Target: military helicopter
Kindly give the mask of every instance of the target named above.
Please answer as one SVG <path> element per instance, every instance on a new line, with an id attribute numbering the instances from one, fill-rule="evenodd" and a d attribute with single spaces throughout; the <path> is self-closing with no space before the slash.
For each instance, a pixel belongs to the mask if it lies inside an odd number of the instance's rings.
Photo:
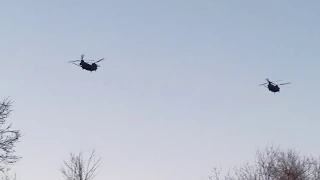
<path id="1" fill-rule="evenodd" d="M 99 60 L 98 61 L 94 60 L 85 60 L 88 61 L 95 61 L 97 62 L 95 62 L 91 64 L 88 63 L 83 60 L 84 56 L 84 54 L 81 55 L 81 60 L 69 61 L 69 63 L 73 63 L 73 64 L 78 66 L 81 67 L 82 67 L 82 69 L 92 72 L 92 71 L 96 71 L 98 67 L 101 67 L 95 63 L 97 63 L 105 59 L 103 58 Z M 73 62 L 78 62 L 76 61 L 80 61 L 80 64 L 77 64 Z"/>
<path id="2" fill-rule="evenodd" d="M 269 89 L 269 91 L 276 93 L 276 92 L 280 92 L 280 90 L 279 85 L 283 85 L 290 84 L 291 82 L 279 84 L 276 84 L 272 82 L 267 78 L 266 79 L 267 83 L 260 84 L 259 86 L 263 85 Z M 277 81 L 282 81 L 280 80 L 279 80 Z M 276 81 L 275 81 L 273 82 L 278 82 Z M 268 84 L 268 86 L 265 85 Z"/>

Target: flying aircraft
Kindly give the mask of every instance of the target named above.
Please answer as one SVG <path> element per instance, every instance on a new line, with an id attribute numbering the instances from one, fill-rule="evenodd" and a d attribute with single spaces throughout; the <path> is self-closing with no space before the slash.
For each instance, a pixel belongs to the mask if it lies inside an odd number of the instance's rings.
<path id="1" fill-rule="evenodd" d="M 84 59 L 83 61 L 84 55 L 83 53 L 81 56 L 81 60 L 69 61 L 69 63 L 73 63 L 75 65 L 80 66 L 78 67 L 82 67 L 82 69 L 92 72 L 92 71 L 96 71 L 98 67 L 100 67 L 97 63 L 105 59 L 103 58 L 97 61 L 95 60 L 85 60 L 87 61 L 95 61 L 95 62 L 90 64 L 90 63 L 85 62 L 85 61 Z M 81 62 L 78 64 L 74 63 L 75 62 L 76 62 L 79 61 Z"/>
<path id="2" fill-rule="evenodd" d="M 280 92 L 280 90 L 279 85 L 283 85 L 290 84 L 290 82 L 286 83 L 278 84 L 276 84 L 272 82 L 267 78 L 266 79 L 267 83 L 260 84 L 259 86 L 263 85 L 269 89 L 269 91 L 276 93 L 276 92 Z M 280 81 L 282 80 L 277 80 Z M 267 86 L 265 85 L 268 84 Z M 276 82 L 275 80 L 274 82 Z"/>

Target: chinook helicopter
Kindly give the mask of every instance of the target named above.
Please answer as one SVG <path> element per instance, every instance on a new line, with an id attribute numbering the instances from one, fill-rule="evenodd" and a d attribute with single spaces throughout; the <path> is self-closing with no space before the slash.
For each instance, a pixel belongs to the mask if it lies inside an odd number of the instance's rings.
<path id="1" fill-rule="evenodd" d="M 279 85 L 282 85 L 291 84 L 291 82 L 285 83 L 280 84 L 276 84 L 272 82 L 267 78 L 266 79 L 267 83 L 260 84 L 259 86 L 263 85 L 269 89 L 269 91 L 276 93 L 276 92 L 280 92 L 280 90 Z M 282 81 L 280 80 L 279 80 L 277 81 Z M 276 81 L 275 81 L 273 82 L 278 82 Z M 267 86 L 265 85 L 268 84 Z"/>
<path id="2" fill-rule="evenodd" d="M 81 60 L 69 61 L 69 63 L 73 63 L 75 65 L 80 66 L 78 67 L 82 67 L 82 69 L 92 72 L 92 71 L 96 71 L 98 67 L 99 67 L 101 66 L 97 65 L 97 63 L 105 59 L 103 58 L 99 60 L 98 61 L 94 60 L 85 60 L 88 61 L 95 61 L 97 62 L 95 62 L 91 64 L 88 63 L 83 60 L 84 56 L 84 54 L 81 55 Z M 74 63 L 75 62 L 76 62 L 79 61 L 81 62 L 78 64 Z"/>

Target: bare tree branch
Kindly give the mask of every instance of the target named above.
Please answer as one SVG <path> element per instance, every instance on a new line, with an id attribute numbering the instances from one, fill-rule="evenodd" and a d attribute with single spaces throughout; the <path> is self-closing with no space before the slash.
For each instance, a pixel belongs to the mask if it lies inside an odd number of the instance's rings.
<path id="1" fill-rule="evenodd" d="M 13 176 L 9 174 L 9 171 L 12 169 L 8 168 L 4 168 L 3 170 L 4 174 L 1 178 L 0 180 L 17 180 L 17 179 L 15 172 Z"/>
<path id="2" fill-rule="evenodd" d="M 14 155 L 15 153 L 14 149 L 15 145 L 19 140 L 21 136 L 20 131 L 18 130 L 12 130 L 12 124 L 5 126 L 6 122 L 6 120 L 10 117 L 12 110 L 12 101 L 8 99 L 10 98 L 5 98 L 0 104 L 0 156 L 0 170 L 3 171 L 6 166 L 15 164 L 15 163 L 21 159 L 21 157 Z"/>
<path id="3" fill-rule="evenodd" d="M 224 176 L 225 180 L 320 180 L 320 159 L 316 159 L 311 157 L 303 157 L 299 155 L 299 153 L 291 149 L 286 151 L 282 151 L 278 148 L 271 147 L 266 148 L 264 152 L 258 150 L 256 156 L 256 161 L 253 165 L 247 164 L 249 163 L 243 165 L 238 168 L 234 168 L 233 174 L 228 173 L 228 174 Z M 215 177 L 215 180 L 222 180 L 219 173 L 215 173 L 212 177 L 208 178 L 211 180 Z M 213 172 L 217 172 L 216 168 Z"/>
<path id="4" fill-rule="evenodd" d="M 100 157 L 96 162 L 95 157 L 95 151 L 93 151 L 90 156 L 88 162 L 83 161 L 83 155 L 84 154 L 80 153 L 77 155 L 75 155 L 71 153 L 70 156 L 71 157 L 69 162 L 64 161 L 64 166 L 66 167 L 61 167 L 60 170 L 66 180 L 92 180 L 97 174 L 96 170 L 99 167 Z"/>

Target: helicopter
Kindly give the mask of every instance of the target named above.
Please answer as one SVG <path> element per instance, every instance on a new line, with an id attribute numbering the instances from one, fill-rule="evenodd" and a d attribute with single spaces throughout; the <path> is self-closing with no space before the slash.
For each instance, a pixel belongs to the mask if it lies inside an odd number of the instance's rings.
<path id="1" fill-rule="evenodd" d="M 280 90 L 279 85 L 283 85 L 290 84 L 291 82 L 279 84 L 276 84 L 272 82 L 267 78 L 266 79 L 267 83 L 260 84 L 259 86 L 263 85 L 269 89 L 269 91 L 276 93 L 276 92 L 280 92 Z M 277 80 L 280 81 L 282 80 Z M 276 82 L 278 81 L 273 81 Z M 267 86 L 265 85 L 268 84 Z"/>
<path id="2" fill-rule="evenodd" d="M 73 63 L 73 64 L 78 66 L 81 67 L 82 67 L 82 69 L 92 72 L 92 71 L 96 71 L 98 67 L 101 67 L 95 63 L 97 63 L 105 59 L 103 58 L 91 64 L 88 63 L 83 60 L 84 56 L 84 54 L 81 55 L 81 60 L 69 61 L 69 63 Z M 77 64 L 73 62 L 78 62 L 76 61 L 80 61 L 80 64 Z M 85 60 L 88 61 L 96 61 L 94 60 Z"/>

